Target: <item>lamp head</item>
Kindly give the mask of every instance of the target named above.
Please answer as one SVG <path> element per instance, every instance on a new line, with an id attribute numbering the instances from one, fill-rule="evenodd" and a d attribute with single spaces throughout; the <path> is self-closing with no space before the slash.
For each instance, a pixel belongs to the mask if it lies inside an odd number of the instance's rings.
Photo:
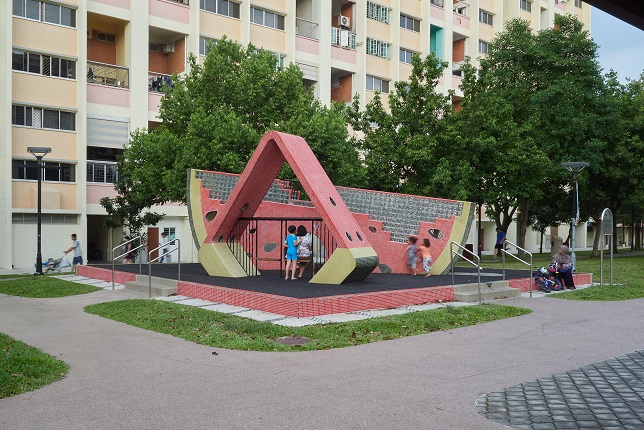
<path id="1" fill-rule="evenodd" d="M 36 157 L 43 157 L 47 154 L 52 152 L 52 149 L 49 147 L 28 147 L 27 150 L 31 154 Z"/>
<path id="2" fill-rule="evenodd" d="M 561 162 L 560 165 L 568 170 L 568 171 L 573 172 L 578 172 L 589 166 L 590 164 L 586 162 Z"/>

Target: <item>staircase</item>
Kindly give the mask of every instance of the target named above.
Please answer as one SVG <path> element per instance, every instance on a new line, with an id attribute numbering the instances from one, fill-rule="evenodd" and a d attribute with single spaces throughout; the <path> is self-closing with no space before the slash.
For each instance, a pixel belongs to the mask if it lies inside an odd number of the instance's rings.
<path id="1" fill-rule="evenodd" d="M 177 287 L 178 281 L 174 280 L 157 277 L 152 276 L 151 283 L 151 293 L 152 297 L 169 296 L 177 293 Z M 143 293 L 147 296 L 150 289 L 149 286 L 149 280 L 148 275 L 137 275 L 135 281 L 125 283 L 125 290 L 134 291 L 139 293 Z"/>
<path id="2" fill-rule="evenodd" d="M 522 292 L 518 289 L 509 287 L 509 281 L 496 281 L 492 282 L 481 282 L 480 286 L 481 292 L 481 297 L 482 301 L 486 301 L 520 296 Z M 478 283 L 473 283 L 454 286 L 454 300 L 461 302 L 470 303 L 478 302 L 479 298 L 478 291 Z"/>

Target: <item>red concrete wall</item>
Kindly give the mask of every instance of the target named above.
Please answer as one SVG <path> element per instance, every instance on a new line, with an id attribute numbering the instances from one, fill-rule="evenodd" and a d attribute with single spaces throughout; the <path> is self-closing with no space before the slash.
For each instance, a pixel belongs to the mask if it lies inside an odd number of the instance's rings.
<path id="1" fill-rule="evenodd" d="M 87 54 L 88 60 L 113 65 L 117 65 L 117 52 L 115 43 L 96 40 L 97 34 L 97 30 L 92 30 L 92 39 L 87 39 Z"/>
<path id="2" fill-rule="evenodd" d="M 76 268 L 77 275 L 86 277 L 94 279 L 98 279 L 103 280 L 108 282 L 112 282 L 112 273 L 111 269 L 106 269 L 100 268 L 93 266 L 82 265 L 78 265 Z M 127 272 L 114 271 L 114 279 L 115 283 L 124 284 L 127 282 L 136 281 L 136 274 Z"/>
<path id="3" fill-rule="evenodd" d="M 185 71 L 185 59 L 186 55 L 185 48 L 185 38 L 180 38 L 174 42 L 175 51 L 167 54 L 163 53 L 163 44 L 159 44 L 159 51 L 149 51 L 149 56 L 148 60 L 149 64 L 149 71 L 167 75 L 171 75 L 176 72 L 180 73 Z"/>
<path id="4" fill-rule="evenodd" d="M 452 61 L 457 62 L 464 61 L 465 57 L 465 39 L 460 39 L 462 40 L 454 41 L 453 44 Z"/>
<path id="5" fill-rule="evenodd" d="M 342 103 L 347 103 L 352 101 L 352 75 L 348 75 L 340 78 L 340 82 L 339 86 L 331 89 L 331 99 L 338 101 Z"/>
<path id="6" fill-rule="evenodd" d="M 416 289 L 335 296 L 307 299 L 300 299 L 215 286 L 206 285 L 188 282 L 178 282 L 178 294 L 191 297 L 269 312 L 277 314 L 300 318 L 332 314 L 391 308 L 408 305 L 454 301 L 453 287 L 431 287 Z"/>

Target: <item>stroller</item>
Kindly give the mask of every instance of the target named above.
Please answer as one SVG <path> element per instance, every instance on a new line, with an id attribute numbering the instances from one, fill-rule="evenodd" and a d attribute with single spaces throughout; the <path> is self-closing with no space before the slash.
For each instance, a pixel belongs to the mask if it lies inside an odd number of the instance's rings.
<path id="1" fill-rule="evenodd" d="M 58 259 L 54 260 L 53 258 L 49 258 L 47 262 L 46 263 L 46 269 L 45 273 L 47 273 L 55 271 L 59 273 L 60 273 L 62 268 L 69 267 L 71 267 L 71 264 L 66 260 L 64 255 Z"/>
<path id="2" fill-rule="evenodd" d="M 542 267 L 536 270 L 533 274 L 535 286 L 542 291 L 546 293 L 550 293 L 552 291 L 560 291 L 564 288 L 560 280 L 556 278 L 555 274 L 556 268 L 551 264 L 548 268 Z"/>

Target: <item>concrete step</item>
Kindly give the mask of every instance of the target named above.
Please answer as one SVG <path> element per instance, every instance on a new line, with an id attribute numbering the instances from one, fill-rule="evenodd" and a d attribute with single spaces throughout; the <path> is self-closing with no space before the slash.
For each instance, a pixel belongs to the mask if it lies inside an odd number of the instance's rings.
<path id="1" fill-rule="evenodd" d="M 178 281 L 171 279 L 152 276 L 152 285 L 171 286 L 176 287 Z M 142 275 L 140 274 L 136 276 L 136 283 L 143 283 L 148 284 L 148 275 Z"/>
<path id="2" fill-rule="evenodd" d="M 522 292 L 518 289 L 509 287 L 509 281 L 496 281 L 494 282 L 481 282 L 480 286 L 481 290 L 481 299 L 485 301 L 520 296 Z M 456 301 L 468 303 L 478 302 L 479 298 L 478 289 L 478 284 L 474 283 L 470 284 L 459 285 L 454 287 L 454 298 Z"/>
<path id="3" fill-rule="evenodd" d="M 150 289 L 152 297 L 166 296 L 166 297 L 177 293 L 177 286 L 178 282 L 175 280 L 155 277 L 153 276 L 151 280 L 151 289 L 150 288 L 148 277 L 147 275 L 137 275 L 137 280 L 132 282 L 127 282 L 124 284 L 126 290 L 133 291 L 147 295 L 148 295 Z"/>

